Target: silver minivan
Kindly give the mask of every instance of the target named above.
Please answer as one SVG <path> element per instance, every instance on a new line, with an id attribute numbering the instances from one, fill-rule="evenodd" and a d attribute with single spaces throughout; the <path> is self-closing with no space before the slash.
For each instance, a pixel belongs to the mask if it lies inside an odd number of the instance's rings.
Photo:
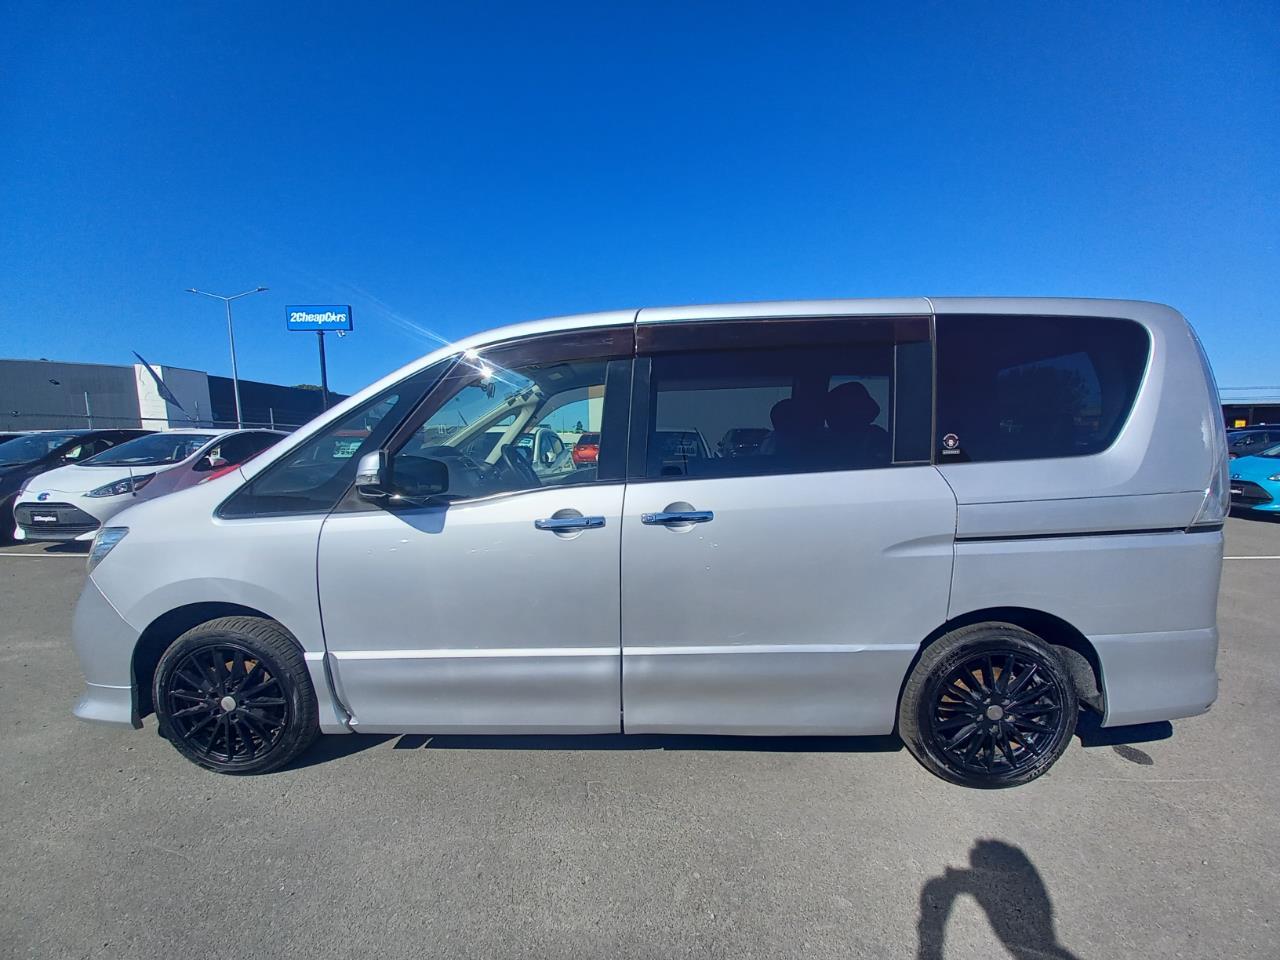
<path id="1" fill-rule="evenodd" d="M 74 712 L 84 719 L 137 728 L 149 712 L 178 751 L 202 767 L 225 773 L 268 772 L 292 761 L 320 733 L 898 735 L 927 769 L 957 784 L 1002 788 L 1036 779 L 1064 752 L 1084 708 L 1109 727 L 1202 714 L 1216 698 L 1216 607 L 1228 500 L 1226 440 L 1211 371 L 1192 329 L 1176 310 L 1152 303 L 1102 300 L 923 298 L 765 303 L 630 310 L 537 321 L 482 334 L 438 350 L 362 391 L 228 476 L 121 512 L 95 539 L 73 634 L 88 684 Z M 531 437 L 557 437 L 571 450 L 580 434 L 599 434 L 596 457 L 539 463 Z"/>

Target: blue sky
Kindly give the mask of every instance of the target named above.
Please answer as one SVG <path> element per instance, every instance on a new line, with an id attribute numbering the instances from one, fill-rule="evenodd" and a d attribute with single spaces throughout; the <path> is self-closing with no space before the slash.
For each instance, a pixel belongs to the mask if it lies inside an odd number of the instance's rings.
<path id="1" fill-rule="evenodd" d="M 853 4 L 236 4 L 8 3 L 0 22 L 0 356 L 125 363 L 136 349 L 153 362 L 230 372 L 221 305 L 182 292 L 191 286 L 229 294 L 261 284 L 272 289 L 236 305 L 241 376 L 288 383 L 317 381 L 314 337 L 284 331 L 285 303 L 352 303 L 357 331 L 329 348 L 331 386 L 350 392 L 433 346 L 426 330 L 450 337 L 537 316 L 649 304 L 833 296 L 1010 294 L 1136 297 L 1174 303 L 1199 327 L 1224 385 L 1279 384 L 1276 315 L 1280 284 L 1280 4 L 885 4 L 879 11 Z"/>

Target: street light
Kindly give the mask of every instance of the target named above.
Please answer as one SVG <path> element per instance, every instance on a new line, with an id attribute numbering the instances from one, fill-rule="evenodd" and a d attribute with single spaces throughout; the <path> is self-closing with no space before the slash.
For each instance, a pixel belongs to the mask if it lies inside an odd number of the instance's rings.
<path id="1" fill-rule="evenodd" d="M 243 427 L 243 423 L 234 337 L 232 322 L 231 302 L 242 297 L 261 292 L 268 291 L 267 287 L 260 286 L 254 289 L 242 292 L 233 296 L 223 296 L 198 290 L 194 288 L 187 288 L 186 292 L 205 296 L 223 301 L 225 305 L 229 338 L 237 428 Z"/>

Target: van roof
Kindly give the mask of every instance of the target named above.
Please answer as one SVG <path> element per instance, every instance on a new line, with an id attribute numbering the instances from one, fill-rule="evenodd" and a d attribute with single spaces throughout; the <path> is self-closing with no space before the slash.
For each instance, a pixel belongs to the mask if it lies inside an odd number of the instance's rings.
<path id="1" fill-rule="evenodd" d="M 989 297 L 921 297 L 901 298 L 866 298 L 736 302 L 678 306 L 645 307 L 552 317 L 492 329 L 447 346 L 453 349 L 469 349 L 520 336 L 584 328 L 678 321 L 846 316 L 922 316 L 932 314 L 1014 314 L 1123 317 L 1150 323 L 1184 322 L 1180 314 L 1167 305 L 1145 301 L 1087 298 Z M 435 357 L 446 351 L 442 348 L 430 354 Z"/>

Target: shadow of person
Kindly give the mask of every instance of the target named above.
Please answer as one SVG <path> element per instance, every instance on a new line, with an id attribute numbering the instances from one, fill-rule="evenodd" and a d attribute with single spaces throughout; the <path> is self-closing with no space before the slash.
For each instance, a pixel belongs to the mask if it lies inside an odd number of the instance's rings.
<path id="1" fill-rule="evenodd" d="M 984 839 L 976 842 L 970 853 L 968 869 L 946 868 L 942 876 L 932 878 L 922 887 L 920 903 L 918 960 L 942 960 L 946 924 L 956 899 L 963 893 L 973 897 L 986 914 L 997 937 L 1010 954 L 1019 960 L 1037 960 L 1041 958 L 1078 959 L 1058 942 L 1054 928 L 1052 904 L 1040 875 L 1026 855 L 1018 847 L 995 840 Z"/>

